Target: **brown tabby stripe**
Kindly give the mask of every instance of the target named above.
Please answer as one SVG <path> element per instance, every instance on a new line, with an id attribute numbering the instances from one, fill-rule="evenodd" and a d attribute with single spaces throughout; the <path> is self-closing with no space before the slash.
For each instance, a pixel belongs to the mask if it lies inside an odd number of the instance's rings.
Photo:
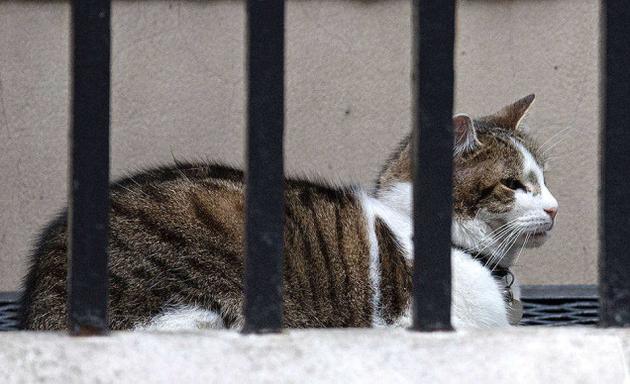
<path id="1" fill-rule="evenodd" d="M 409 303 L 412 286 L 411 271 L 411 265 L 406 261 L 394 236 L 391 231 L 383 221 L 377 218 L 375 221 L 375 230 L 378 241 L 380 273 L 381 273 L 380 288 L 381 293 L 380 314 L 387 324 L 391 324 L 403 314 Z"/>
<path id="2" fill-rule="evenodd" d="M 290 265 L 292 269 L 298 271 L 308 285 L 305 290 L 297 293 L 302 293 L 299 300 L 304 304 L 309 304 L 315 313 L 319 312 L 319 304 L 316 299 L 318 294 L 317 289 L 316 276 L 306 269 L 299 258 L 285 257 L 285 265 Z M 285 224 L 285 228 L 288 230 L 294 226 L 295 237 L 291 236 L 291 240 L 296 240 L 300 243 L 294 245 L 295 248 L 303 250 L 303 258 L 307 265 L 313 265 L 315 262 L 311 243 L 306 236 L 309 230 L 301 224 L 301 220 L 297 220 L 294 215 L 291 208 L 287 207 L 286 212 L 286 216 L 288 220 Z M 285 292 L 290 295 L 291 293 L 287 291 L 285 286 Z M 285 246 L 288 245 L 285 238 Z"/>
<path id="3" fill-rule="evenodd" d="M 319 218 L 313 206 L 312 194 L 304 194 L 304 206 L 310 210 L 313 218 L 317 218 L 314 221 L 315 232 L 318 247 L 318 251 L 322 256 L 328 283 L 328 293 L 331 304 L 335 306 L 342 305 L 336 295 L 336 291 L 342 289 L 335 281 L 335 274 L 333 273 L 332 258 L 331 252 L 328 248 L 328 243 L 323 239 L 324 231 L 322 227 L 322 220 L 329 221 L 329 217 Z M 339 275 L 343 273 L 342 271 L 338 271 Z"/>
<path id="4" fill-rule="evenodd" d="M 335 223 L 337 238 L 336 240 L 337 248 L 336 250 L 337 254 L 344 254 L 343 246 L 344 242 L 343 225 L 341 218 L 340 208 L 338 205 L 335 210 Z M 343 288 L 343 292 L 348 292 L 350 288 L 350 276 L 346 273 L 344 276 Z M 345 271 L 349 270 L 349 266 L 347 258 L 343 257 L 344 258 L 340 258 L 341 262 L 341 269 Z M 353 321 L 354 320 L 354 316 L 351 316 Z M 350 314 L 354 315 L 354 313 Z"/>

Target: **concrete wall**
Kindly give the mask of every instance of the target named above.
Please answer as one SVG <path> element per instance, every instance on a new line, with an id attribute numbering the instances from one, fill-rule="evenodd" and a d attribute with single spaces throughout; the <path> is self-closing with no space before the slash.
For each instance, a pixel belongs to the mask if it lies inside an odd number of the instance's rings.
<path id="1" fill-rule="evenodd" d="M 59 332 L 0 332 L 0 376 L 5 384 L 40 383 L 82 384 L 87 383 L 113 384 L 124 383 L 226 383 L 357 383 L 506 384 L 596 384 L 630 384 L 630 330 L 571 327 L 548 328 L 540 327 L 521 327 L 495 330 L 420 333 L 399 329 L 377 329 L 289 330 L 281 334 L 245 335 L 230 331 L 162 332 L 114 332 L 105 337 L 71 337 Z"/>
<path id="2" fill-rule="evenodd" d="M 537 100 L 528 121 L 539 140 L 554 142 L 549 184 L 561 203 L 554 238 L 543 248 L 525 253 L 519 261 L 518 273 L 525 283 L 593 283 L 596 277 L 599 102 L 598 96 L 599 4 L 596 0 L 512 1 L 468 1 L 459 1 L 457 55 L 457 111 L 475 114 L 488 113 L 528 93 L 536 92 Z M 208 158 L 242 164 L 244 121 L 244 8 L 239 1 L 165 1 L 115 1 L 113 11 L 112 176 L 173 159 Z M 287 27 L 287 118 L 286 151 L 287 167 L 289 174 L 318 174 L 330 179 L 370 183 L 384 158 L 410 126 L 410 1 L 297 0 L 288 2 Z M 16 290 L 30 243 L 39 228 L 65 203 L 66 189 L 69 63 L 69 7 L 66 2 L 4 1 L 0 3 L 0 239 L 0 290 Z"/>

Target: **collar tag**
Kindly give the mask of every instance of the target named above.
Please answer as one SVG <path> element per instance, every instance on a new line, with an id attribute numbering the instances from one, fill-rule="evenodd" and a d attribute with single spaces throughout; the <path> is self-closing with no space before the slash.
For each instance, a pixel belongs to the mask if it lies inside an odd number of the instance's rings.
<path id="1" fill-rule="evenodd" d="M 517 325 L 521 321 L 523 314 L 523 306 L 521 301 L 512 299 L 511 303 L 507 303 L 506 309 L 507 309 L 508 320 L 511 325 Z"/>
<path id="2" fill-rule="evenodd" d="M 508 317 L 508 320 L 511 325 L 517 325 L 522 318 L 523 314 L 523 306 L 521 301 L 514 298 L 512 287 L 514 283 L 515 279 L 513 273 L 507 268 L 500 272 L 500 277 L 503 281 L 505 285 L 503 290 L 503 294 L 506 305 L 506 309 Z"/>

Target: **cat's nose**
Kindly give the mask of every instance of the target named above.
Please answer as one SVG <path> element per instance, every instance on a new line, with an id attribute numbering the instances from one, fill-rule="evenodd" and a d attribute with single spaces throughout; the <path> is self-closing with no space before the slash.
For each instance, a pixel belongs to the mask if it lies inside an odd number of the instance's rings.
<path id="1" fill-rule="evenodd" d="M 550 216 L 552 220 L 554 220 L 557 214 L 558 209 L 556 208 L 548 208 L 543 210 Z"/>

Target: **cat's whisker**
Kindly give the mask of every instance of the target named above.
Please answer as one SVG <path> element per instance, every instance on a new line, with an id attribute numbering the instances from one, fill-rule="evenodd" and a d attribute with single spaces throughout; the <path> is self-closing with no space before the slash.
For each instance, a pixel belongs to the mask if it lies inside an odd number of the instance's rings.
<path id="1" fill-rule="evenodd" d="M 544 150 L 543 155 L 545 156 L 549 154 L 553 148 L 567 141 L 568 138 L 570 138 L 570 136 L 567 136 L 563 137 L 554 143 Z"/>
<path id="2" fill-rule="evenodd" d="M 492 270 L 496 269 L 496 268 L 507 254 L 507 253 L 511 251 L 514 245 L 522 235 L 525 230 L 523 229 L 519 229 L 515 234 L 512 239 L 510 243 L 504 250 L 502 253 L 497 255 L 496 258 L 497 259 Z"/>
<path id="3" fill-rule="evenodd" d="M 517 218 L 514 219 L 509 221 L 502 225 L 498 227 L 494 230 L 489 233 L 490 236 L 499 230 L 513 224 L 519 220 L 521 219 L 517 217 Z"/>
<path id="4" fill-rule="evenodd" d="M 473 254 L 474 258 L 478 258 L 483 251 L 487 249 L 493 245 L 500 245 L 503 240 L 510 234 L 513 228 L 507 228 L 499 234 L 494 236 L 492 239 L 488 239 L 486 242 L 479 244 L 479 246 L 472 248 L 467 251 Z"/>
<path id="5" fill-rule="evenodd" d="M 523 230 L 521 229 L 516 229 L 510 237 L 506 240 L 501 248 L 500 248 L 491 256 L 486 264 L 492 266 L 491 271 L 494 271 L 501 261 L 505 256 L 512 248 L 514 244 L 520 236 Z"/>
<path id="6" fill-rule="evenodd" d="M 541 148 L 540 150 L 543 155 L 543 156 L 547 156 L 552 152 L 553 148 L 554 148 L 559 145 L 566 142 L 572 136 L 567 134 L 568 135 L 563 135 L 557 138 L 554 142 L 550 143 L 545 148 Z"/>
<path id="7" fill-rule="evenodd" d="M 495 230 L 486 235 L 480 242 L 477 246 L 468 250 L 470 252 L 475 252 L 478 254 L 487 248 L 501 239 L 503 235 L 508 233 L 516 226 L 516 222 L 520 219 L 517 218 L 501 226 Z M 483 247 L 480 250 L 479 247 Z"/>
<path id="8" fill-rule="evenodd" d="M 516 232 L 510 232 L 510 233 L 501 243 L 490 255 L 483 266 L 487 267 L 492 265 L 495 258 L 503 252 L 503 250 L 508 244 L 511 240 L 515 233 Z"/>
<path id="9" fill-rule="evenodd" d="M 481 245 L 488 241 L 494 240 L 493 238 L 500 235 L 503 232 L 507 229 L 513 224 L 520 219 L 516 218 L 502 225 L 485 235 L 484 236 L 484 237 L 479 240 L 480 244 L 477 245 L 476 248 Z M 470 251 L 474 251 L 476 249 L 471 247 Z"/>
<path id="10" fill-rule="evenodd" d="M 490 256 L 486 264 L 488 265 L 492 265 L 495 259 L 499 259 L 499 262 L 503 258 L 506 253 L 512 248 L 513 242 L 517 240 L 521 233 L 522 229 L 515 227 L 513 231 L 504 240 L 501 244 Z"/>
<path id="11" fill-rule="evenodd" d="M 573 147 L 569 147 L 564 150 L 564 151 L 560 152 L 554 151 L 554 153 L 551 157 L 548 152 L 542 155 L 546 158 L 547 161 L 553 160 L 562 159 L 569 155 L 575 155 L 575 154 L 578 149 Z"/>
<path id="12" fill-rule="evenodd" d="M 575 128 L 574 127 L 573 125 L 569 125 L 554 134 L 542 144 L 538 148 L 542 151 L 544 151 L 546 146 L 559 136 L 564 134 L 571 129 Z"/>
<path id="13" fill-rule="evenodd" d="M 476 256 L 480 255 L 482 252 L 494 245 L 495 247 L 496 245 L 495 250 L 499 247 L 500 247 L 503 241 L 510 236 L 510 235 L 514 229 L 515 228 L 508 228 L 500 234 L 495 236 L 492 240 L 488 242 L 483 244 L 483 247 L 479 248 L 477 248 L 475 252 Z"/>
<path id="14" fill-rule="evenodd" d="M 514 260 L 513 264 L 515 264 L 517 263 L 519 258 L 527 243 L 531 236 L 531 233 L 527 233 L 526 238 L 523 243 L 520 250 Z"/>
<path id="15" fill-rule="evenodd" d="M 507 241 L 511 236 L 513 232 L 513 228 L 512 230 L 504 232 L 501 236 L 497 237 L 496 241 L 487 245 L 482 248 L 477 252 L 473 254 L 473 258 L 478 259 L 482 256 L 482 252 L 490 247 L 490 246 L 495 245 L 494 249 L 491 253 L 491 255 L 498 251 L 501 248 L 505 241 Z"/>
<path id="16" fill-rule="evenodd" d="M 501 241 L 498 245 L 490 254 L 486 260 L 484 266 L 488 266 L 490 264 L 494 257 L 494 255 L 501 251 L 501 250 L 505 245 L 510 240 L 514 233 L 514 229 L 510 230 L 505 236 L 502 236 L 502 240 Z"/>
<path id="17" fill-rule="evenodd" d="M 487 247 L 499 240 L 496 237 L 500 235 L 509 226 L 515 222 L 519 220 L 519 218 L 516 218 L 506 223 L 486 234 L 482 237 L 478 238 L 476 234 L 471 231 L 466 225 L 462 224 L 458 227 L 465 231 L 471 239 L 478 243 L 472 247 L 467 247 L 463 249 L 467 252 L 472 253 L 483 251 Z M 474 221 L 480 220 L 478 219 L 480 212 L 478 210 L 474 217 Z M 481 250 L 478 248 L 484 246 Z"/>

